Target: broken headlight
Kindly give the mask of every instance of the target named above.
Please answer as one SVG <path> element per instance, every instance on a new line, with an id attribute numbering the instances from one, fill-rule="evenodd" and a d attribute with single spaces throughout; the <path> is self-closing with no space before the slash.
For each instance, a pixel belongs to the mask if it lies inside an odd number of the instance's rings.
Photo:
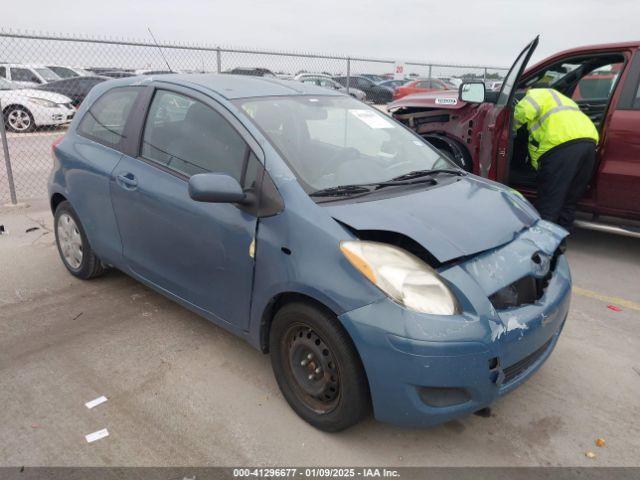
<path id="1" fill-rule="evenodd" d="M 459 309 L 457 301 L 453 294 L 434 270 L 418 258 L 404 250 L 384 243 L 369 241 L 343 241 L 340 245 L 341 251 L 353 266 L 382 291 L 398 303 L 417 312 L 442 315 L 451 315 L 459 313 Z"/>

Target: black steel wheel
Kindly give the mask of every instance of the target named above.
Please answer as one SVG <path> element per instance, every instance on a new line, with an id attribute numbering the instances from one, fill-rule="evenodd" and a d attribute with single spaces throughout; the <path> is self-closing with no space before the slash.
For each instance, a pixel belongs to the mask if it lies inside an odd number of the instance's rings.
<path id="1" fill-rule="evenodd" d="M 368 385 L 363 367 L 352 341 L 334 316 L 324 310 L 307 303 L 290 303 L 278 311 L 273 321 L 270 334 L 270 348 L 272 365 L 277 382 L 285 398 L 298 415 L 318 429 L 334 432 L 345 429 L 361 420 L 370 410 L 370 403 Z"/>
<path id="2" fill-rule="evenodd" d="M 340 392 L 340 375 L 332 353 L 320 336 L 307 325 L 294 323 L 287 330 L 282 339 L 283 343 L 282 348 L 287 350 L 289 362 L 285 366 L 285 372 L 290 383 L 295 386 L 299 396 L 309 408 L 320 414 L 329 413 L 338 403 Z"/>

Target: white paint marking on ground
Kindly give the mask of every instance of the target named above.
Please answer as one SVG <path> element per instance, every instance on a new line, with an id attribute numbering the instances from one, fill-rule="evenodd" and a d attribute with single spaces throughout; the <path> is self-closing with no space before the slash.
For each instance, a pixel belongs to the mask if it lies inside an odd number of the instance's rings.
<path id="1" fill-rule="evenodd" d="M 88 443 L 91 443 L 95 441 L 99 440 L 108 436 L 109 434 L 108 430 L 106 428 L 86 435 L 85 434 L 85 438 Z"/>
<path id="2" fill-rule="evenodd" d="M 84 404 L 89 409 L 91 409 L 107 401 L 107 399 L 105 396 L 101 396 Z"/>

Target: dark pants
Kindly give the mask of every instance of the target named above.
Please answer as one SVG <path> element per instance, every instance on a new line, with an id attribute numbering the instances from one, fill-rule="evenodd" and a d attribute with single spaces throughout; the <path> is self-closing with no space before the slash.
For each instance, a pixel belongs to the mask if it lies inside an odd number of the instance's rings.
<path id="1" fill-rule="evenodd" d="M 578 201 L 584 193 L 593 173 L 595 162 L 595 142 L 586 139 L 568 142 L 553 148 L 544 154 L 539 161 L 540 166 L 537 179 L 538 185 L 538 198 L 536 206 L 543 219 L 556 223 L 570 231 L 574 222 L 576 206 Z"/>

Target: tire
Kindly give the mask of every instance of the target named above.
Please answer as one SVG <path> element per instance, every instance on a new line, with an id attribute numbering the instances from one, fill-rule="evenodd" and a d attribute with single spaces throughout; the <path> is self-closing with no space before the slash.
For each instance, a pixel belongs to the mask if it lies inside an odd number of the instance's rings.
<path id="1" fill-rule="evenodd" d="M 24 107 L 17 105 L 8 107 L 4 111 L 5 126 L 9 131 L 19 133 L 25 133 L 32 132 L 36 126 L 33 116 L 29 110 Z"/>
<path id="2" fill-rule="evenodd" d="M 69 272 L 76 277 L 86 280 L 100 276 L 106 270 L 99 258 L 96 255 L 89 244 L 86 234 L 76 213 L 68 201 L 63 201 L 57 207 L 54 216 L 54 229 L 57 248 L 62 262 Z"/>
<path id="3" fill-rule="evenodd" d="M 276 313 L 272 323 L 269 340 L 272 366 L 276 380 L 283 395 L 291 407 L 302 419 L 322 431 L 335 432 L 343 430 L 357 423 L 369 414 L 371 408 L 368 384 L 362 363 L 350 338 L 334 315 L 302 301 L 286 305 Z"/>

